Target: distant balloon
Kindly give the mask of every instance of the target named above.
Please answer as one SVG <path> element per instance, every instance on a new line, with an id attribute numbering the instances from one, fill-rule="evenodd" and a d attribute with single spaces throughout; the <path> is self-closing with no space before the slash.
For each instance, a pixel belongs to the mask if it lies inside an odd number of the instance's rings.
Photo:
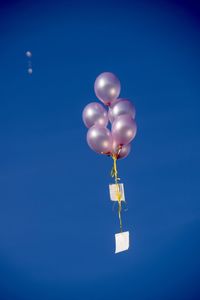
<path id="1" fill-rule="evenodd" d="M 30 58 L 31 56 L 32 58 L 32 53 L 29 51 L 27 51 L 26 54 L 26 56 Z"/>
<path id="2" fill-rule="evenodd" d="M 30 76 L 33 72 L 33 69 L 32 68 L 28 68 L 28 73 Z"/>

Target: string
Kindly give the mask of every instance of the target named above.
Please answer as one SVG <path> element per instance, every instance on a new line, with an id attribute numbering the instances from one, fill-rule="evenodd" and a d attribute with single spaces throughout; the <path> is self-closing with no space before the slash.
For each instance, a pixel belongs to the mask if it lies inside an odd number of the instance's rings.
<path id="1" fill-rule="evenodd" d="M 122 222 L 122 215 L 121 217 L 122 205 L 121 201 L 122 197 L 122 194 L 120 190 L 120 186 L 119 182 L 120 178 L 118 177 L 117 162 L 117 155 L 118 157 L 120 150 L 121 152 L 121 148 L 120 148 L 117 154 L 112 156 L 113 162 L 113 167 L 111 172 L 111 176 L 114 177 L 115 181 L 116 189 L 116 197 L 118 201 L 118 215 L 120 226 L 120 232 L 122 232 L 122 227 L 123 229 Z"/>

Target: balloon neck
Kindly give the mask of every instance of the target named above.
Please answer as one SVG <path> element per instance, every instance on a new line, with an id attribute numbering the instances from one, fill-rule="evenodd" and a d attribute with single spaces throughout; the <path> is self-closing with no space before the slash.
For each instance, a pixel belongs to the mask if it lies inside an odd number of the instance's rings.
<path id="1" fill-rule="evenodd" d="M 112 156 L 112 153 L 110 152 L 100 152 L 100 154 L 107 155 L 108 156 Z"/>

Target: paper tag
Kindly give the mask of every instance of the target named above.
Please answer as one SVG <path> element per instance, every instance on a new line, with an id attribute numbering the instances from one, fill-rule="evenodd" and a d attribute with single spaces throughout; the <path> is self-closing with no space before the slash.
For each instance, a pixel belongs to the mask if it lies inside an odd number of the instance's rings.
<path id="1" fill-rule="evenodd" d="M 123 183 L 119 183 L 121 184 L 111 184 L 109 185 L 110 199 L 112 201 L 118 201 L 117 195 L 118 189 L 119 187 L 119 191 L 121 195 L 121 199 L 119 200 L 124 201 L 125 201 L 124 187 Z"/>
<path id="2" fill-rule="evenodd" d="M 129 231 L 125 232 L 115 234 L 115 253 L 118 253 L 129 249 Z"/>

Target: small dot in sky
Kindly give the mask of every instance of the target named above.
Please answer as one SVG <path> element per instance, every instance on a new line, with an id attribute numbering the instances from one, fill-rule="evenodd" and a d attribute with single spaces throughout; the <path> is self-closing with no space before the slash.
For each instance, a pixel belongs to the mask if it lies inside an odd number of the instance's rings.
<path id="1" fill-rule="evenodd" d="M 26 56 L 30 58 L 31 56 L 32 58 L 32 54 L 31 51 L 27 51 L 26 54 Z"/>
<path id="2" fill-rule="evenodd" d="M 33 72 L 33 69 L 32 68 L 28 68 L 28 73 L 30 76 Z"/>

